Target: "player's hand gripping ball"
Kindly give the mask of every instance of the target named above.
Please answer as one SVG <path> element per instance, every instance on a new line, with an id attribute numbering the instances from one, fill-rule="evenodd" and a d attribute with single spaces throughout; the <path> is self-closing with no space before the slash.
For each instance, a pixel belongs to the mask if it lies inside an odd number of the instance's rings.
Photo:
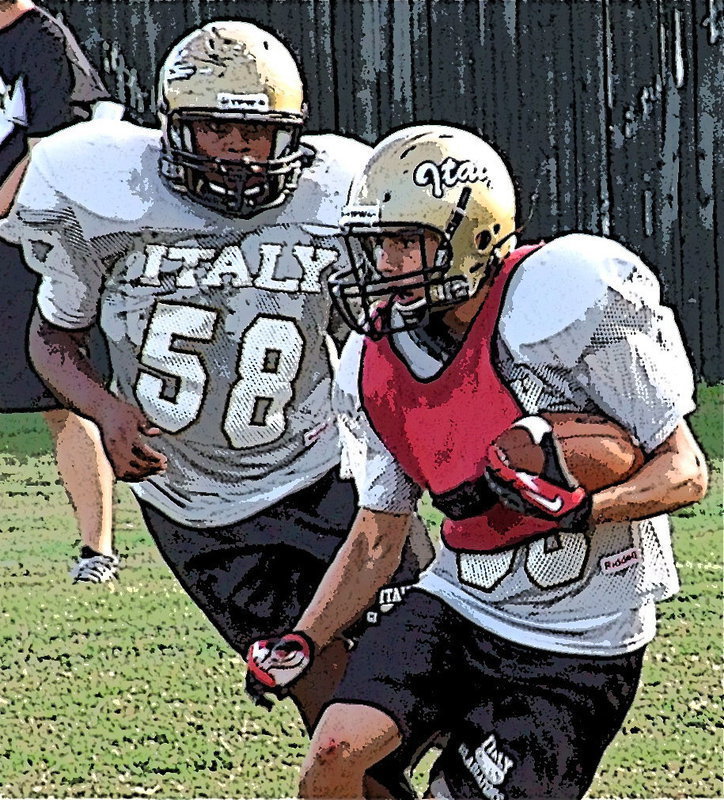
<path id="1" fill-rule="evenodd" d="M 627 433 L 615 423 L 602 417 L 566 412 L 527 417 L 519 420 L 498 437 L 488 450 L 489 466 L 486 473 L 487 483 L 505 505 L 523 514 L 554 521 L 560 530 L 575 531 L 585 530 L 589 526 L 591 509 L 591 493 L 624 480 L 641 466 L 644 456 Z"/>

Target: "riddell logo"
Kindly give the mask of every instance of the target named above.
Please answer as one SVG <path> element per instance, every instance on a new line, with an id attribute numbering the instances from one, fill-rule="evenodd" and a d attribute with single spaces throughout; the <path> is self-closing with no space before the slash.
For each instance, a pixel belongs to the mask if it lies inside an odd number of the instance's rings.
<path id="1" fill-rule="evenodd" d="M 217 102 L 221 110 L 226 111 L 269 111 L 270 106 L 268 97 L 265 93 L 247 94 L 236 94 L 225 92 L 221 92 L 217 94 Z"/>
<path id="2" fill-rule="evenodd" d="M 639 548 L 633 547 L 618 553 L 601 558 L 600 563 L 601 571 L 605 573 L 614 573 L 625 569 L 641 560 Z"/>

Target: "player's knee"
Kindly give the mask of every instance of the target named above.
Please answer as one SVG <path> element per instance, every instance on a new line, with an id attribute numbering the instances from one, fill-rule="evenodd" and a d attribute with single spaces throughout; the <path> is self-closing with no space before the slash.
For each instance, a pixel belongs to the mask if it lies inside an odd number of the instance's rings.
<path id="1" fill-rule="evenodd" d="M 361 782 L 366 768 L 363 762 L 363 754 L 355 749 L 345 740 L 327 737 L 313 744 L 301 770 L 299 790 L 300 798 L 323 798 L 352 796 L 349 792 Z"/>
<path id="2" fill-rule="evenodd" d="M 320 773 L 327 771 L 341 771 L 351 765 L 354 761 L 354 755 L 353 750 L 349 742 L 328 737 L 316 743 L 316 747 L 311 750 L 306 763 L 311 774 Z"/>

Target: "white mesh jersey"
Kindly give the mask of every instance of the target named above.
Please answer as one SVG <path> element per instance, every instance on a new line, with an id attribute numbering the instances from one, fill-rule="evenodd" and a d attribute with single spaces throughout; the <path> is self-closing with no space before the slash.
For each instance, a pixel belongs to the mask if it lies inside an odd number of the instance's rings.
<path id="1" fill-rule="evenodd" d="M 661 305 L 659 284 L 650 270 L 632 253 L 610 239 L 571 233 L 554 240 L 523 261 L 514 274 L 501 315 L 495 347 L 497 367 L 526 413 L 573 410 L 603 413 L 626 427 L 647 452 L 660 445 L 693 408 L 693 375 L 672 311 Z M 556 652 L 608 656 L 642 647 L 655 633 L 655 602 L 674 594 L 679 588 L 666 515 L 638 522 L 600 525 L 589 534 L 563 533 L 495 554 L 457 553 L 444 546 L 419 582 L 420 588 L 439 596 L 475 624 L 522 644 Z M 413 508 L 419 493 L 371 428 L 359 400 L 360 336 L 353 336 L 344 348 L 334 392 L 347 457 L 358 480 L 361 504 L 372 509 L 402 513 Z M 417 345 L 414 336 L 396 333 L 396 347 L 417 377 L 430 378 L 442 364 Z"/>
<path id="2" fill-rule="evenodd" d="M 297 189 L 286 203 L 248 219 L 228 218 L 188 200 L 166 186 L 158 171 L 160 132 L 125 123 L 97 121 L 79 124 L 38 144 L 12 214 L 0 228 L 0 235 L 22 244 L 27 264 L 42 276 L 37 302 L 44 318 L 58 326 L 74 330 L 88 326 L 98 314 L 110 347 L 115 392 L 141 407 L 151 421 L 166 432 L 152 443 L 168 457 L 168 472 L 133 487 L 137 494 L 177 521 L 191 526 L 224 525 L 246 518 L 318 479 L 339 462 L 339 442 L 330 402 L 331 373 L 326 338 L 330 308 L 325 276 L 348 258 L 336 225 L 353 176 L 368 155 L 369 146 L 334 134 L 304 137 L 303 144 L 315 152 L 313 164 L 303 171 Z"/>

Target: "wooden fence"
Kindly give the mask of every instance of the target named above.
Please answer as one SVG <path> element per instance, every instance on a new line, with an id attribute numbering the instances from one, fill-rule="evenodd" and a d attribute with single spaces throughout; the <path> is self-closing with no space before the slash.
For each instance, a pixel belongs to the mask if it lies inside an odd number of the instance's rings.
<path id="1" fill-rule="evenodd" d="M 476 127 L 508 156 L 519 182 L 524 217 L 529 217 L 526 239 L 574 229 L 608 234 L 633 247 L 661 275 L 666 301 L 676 308 L 698 373 L 711 382 L 723 379 L 721 283 L 723 166 L 721 155 L 724 85 L 724 0 L 237 0 L 46 0 L 46 7 L 65 18 L 102 72 L 109 88 L 139 121 L 154 121 L 156 67 L 169 47 L 188 30 L 214 18 L 244 17 L 276 30 L 299 59 L 309 83 L 310 130 L 334 130 L 372 141 L 395 126 L 422 121 L 445 121 Z"/>

